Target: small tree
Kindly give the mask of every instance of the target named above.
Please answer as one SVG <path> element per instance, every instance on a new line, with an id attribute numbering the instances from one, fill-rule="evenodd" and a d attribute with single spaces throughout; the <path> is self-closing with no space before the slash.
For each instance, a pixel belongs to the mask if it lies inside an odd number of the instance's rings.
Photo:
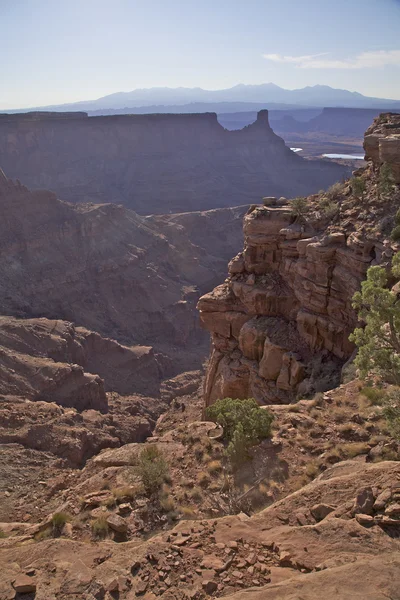
<path id="1" fill-rule="evenodd" d="M 229 398 L 218 400 L 206 410 L 207 417 L 219 424 L 224 428 L 224 438 L 228 443 L 226 453 L 234 469 L 247 459 L 249 449 L 271 435 L 271 428 L 273 416 L 268 410 L 261 408 L 255 400 L 251 398 L 242 400 Z"/>
<path id="2" fill-rule="evenodd" d="M 384 268 L 377 266 L 368 268 L 367 279 L 361 284 L 361 292 L 357 292 L 353 298 L 353 306 L 358 313 L 359 319 L 365 322 L 365 328 L 356 328 L 349 338 L 358 346 L 358 353 L 354 363 L 360 370 L 361 377 L 365 377 L 370 373 L 374 373 L 387 381 L 400 385 L 400 303 L 396 294 L 386 287 L 387 283 L 387 274 Z M 393 275 L 400 276 L 400 252 L 393 259 Z"/>

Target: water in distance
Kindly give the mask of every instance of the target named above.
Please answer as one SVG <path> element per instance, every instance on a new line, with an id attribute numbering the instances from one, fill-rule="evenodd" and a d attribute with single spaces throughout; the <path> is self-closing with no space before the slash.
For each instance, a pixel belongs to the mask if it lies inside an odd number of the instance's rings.
<path id="1" fill-rule="evenodd" d="M 340 154 L 323 154 L 322 156 L 326 158 L 335 159 L 343 159 L 360 160 L 364 160 L 364 155 L 341 154 Z"/>

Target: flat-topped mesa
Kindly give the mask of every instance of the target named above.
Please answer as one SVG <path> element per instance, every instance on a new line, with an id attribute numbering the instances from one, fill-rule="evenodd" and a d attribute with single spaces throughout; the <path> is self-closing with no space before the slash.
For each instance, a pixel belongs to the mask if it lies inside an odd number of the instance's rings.
<path id="1" fill-rule="evenodd" d="M 63 200 L 77 203 L 94 202 L 123 204 L 141 214 L 159 214 L 211 209 L 257 202 L 264 194 L 292 196 L 308 194 L 328 186 L 346 174 L 346 167 L 324 161 L 309 161 L 293 153 L 269 126 L 268 111 L 260 111 L 255 122 L 241 130 L 229 131 L 220 124 L 215 113 L 188 114 L 157 114 L 89 116 L 85 113 L 32 113 L 0 115 L 0 165 L 11 179 L 18 178 L 31 189 L 51 189 Z"/>
<path id="2" fill-rule="evenodd" d="M 292 400 L 300 392 L 306 392 L 313 388 L 315 377 L 333 380 L 335 371 L 350 357 L 354 349 L 348 338 L 357 322 L 350 302 L 371 263 L 382 254 L 384 244 L 359 239 L 355 234 L 347 236 L 343 233 L 317 234 L 298 223 L 289 206 L 273 207 L 258 206 L 249 210 L 244 219 L 244 250 L 229 263 L 229 277 L 225 283 L 200 299 L 198 306 L 202 323 L 211 332 L 213 347 L 205 385 L 205 406 L 222 397 L 254 397 L 261 403 L 285 403 Z"/>
<path id="3" fill-rule="evenodd" d="M 376 119 L 366 132 L 364 139 L 365 160 L 371 160 L 375 169 L 378 169 L 385 163 L 389 165 L 395 183 L 400 184 L 400 114 L 390 113 L 383 113 Z"/>

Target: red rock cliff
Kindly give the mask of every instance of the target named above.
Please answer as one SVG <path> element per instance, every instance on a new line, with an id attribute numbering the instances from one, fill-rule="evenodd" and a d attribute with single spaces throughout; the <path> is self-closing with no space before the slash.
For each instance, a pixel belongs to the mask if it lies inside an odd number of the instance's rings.
<path id="1" fill-rule="evenodd" d="M 358 199 L 352 194 L 351 183 L 340 186 L 328 196 L 319 195 L 308 198 L 310 214 L 307 218 L 297 217 L 291 205 L 270 201 L 271 206 L 252 207 L 244 218 L 244 250 L 229 263 L 229 276 L 225 283 L 200 299 L 198 306 L 203 324 L 211 332 L 213 345 L 205 386 L 205 405 L 209 404 L 222 397 L 255 397 L 260 403 L 275 403 L 288 402 L 298 394 L 312 390 L 318 379 L 321 387 L 328 387 L 332 376 L 354 351 L 348 338 L 356 323 L 356 317 L 351 305 L 352 296 L 359 287 L 369 266 L 387 261 L 393 252 L 388 236 L 393 226 L 394 214 L 400 204 L 399 188 L 394 184 L 392 195 L 385 200 L 378 194 L 380 166 L 384 160 L 391 165 L 394 181 L 399 183 L 396 170 L 400 155 L 397 137 L 394 133 L 400 124 L 400 120 L 382 115 L 366 134 L 366 155 L 374 161 L 358 174 L 364 179 L 366 190 L 362 199 Z"/>

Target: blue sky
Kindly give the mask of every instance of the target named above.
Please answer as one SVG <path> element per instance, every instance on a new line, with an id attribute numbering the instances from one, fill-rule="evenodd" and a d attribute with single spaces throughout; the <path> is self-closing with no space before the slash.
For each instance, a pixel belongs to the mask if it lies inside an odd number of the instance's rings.
<path id="1" fill-rule="evenodd" d="M 0 0 L 0 53 L 2 60 L 0 75 L 0 109 L 25 107 L 93 99 L 114 92 L 154 86 L 181 86 L 220 89 L 240 83 L 253 84 L 269 82 L 291 89 L 308 85 L 324 84 L 356 91 L 373 96 L 400 99 L 400 0 L 100 0 Z"/>

